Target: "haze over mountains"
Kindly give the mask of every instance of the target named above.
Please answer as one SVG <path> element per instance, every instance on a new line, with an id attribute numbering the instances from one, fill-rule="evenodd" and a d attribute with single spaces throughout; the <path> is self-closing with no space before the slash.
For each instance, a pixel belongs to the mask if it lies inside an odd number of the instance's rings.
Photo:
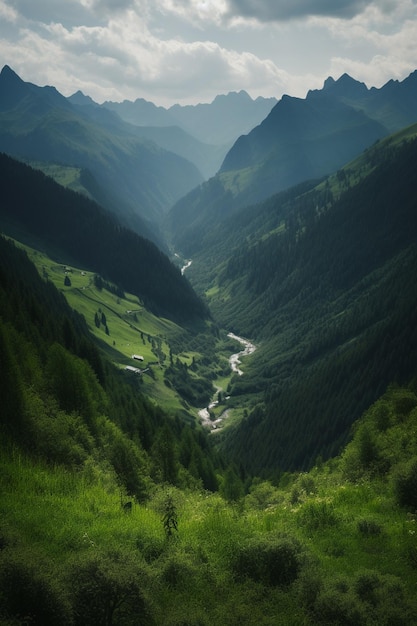
<path id="1" fill-rule="evenodd" d="M 182 154 L 197 164 L 207 179 L 217 172 L 227 152 L 240 135 L 248 133 L 264 119 L 276 103 L 276 99 L 259 97 L 254 100 L 244 91 L 217 96 L 211 103 L 184 106 L 174 105 L 167 109 L 155 105 L 142 99 L 138 99 L 134 102 L 125 101 L 121 103 L 106 102 L 102 105 L 117 113 L 124 120 L 141 127 L 142 133 L 163 147 L 175 150 L 187 150 Z M 187 138 L 190 143 L 190 135 L 193 139 L 193 152 L 187 147 Z M 178 129 L 182 129 L 187 134 L 180 138 Z M 174 138 L 170 140 L 174 132 Z"/>
<path id="2" fill-rule="evenodd" d="M 161 218 L 175 200 L 202 180 L 202 176 L 194 165 L 180 156 L 162 149 L 155 144 L 141 138 L 134 127 L 123 122 L 119 117 L 103 109 L 74 106 L 52 87 L 39 87 L 23 81 L 6 65 L 0 74 L 0 149 L 19 158 L 57 163 L 80 168 L 94 177 L 96 188 L 90 186 L 89 190 L 96 199 L 118 214 L 124 222 L 145 235 L 157 231 Z"/>

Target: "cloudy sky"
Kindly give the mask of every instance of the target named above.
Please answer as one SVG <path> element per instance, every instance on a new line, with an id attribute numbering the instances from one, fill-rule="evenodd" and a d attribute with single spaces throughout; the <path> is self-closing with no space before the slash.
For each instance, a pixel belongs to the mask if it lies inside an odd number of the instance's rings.
<path id="1" fill-rule="evenodd" d="M 417 0 L 0 0 L 0 66 L 7 64 L 24 80 L 40 85 L 53 85 L 67 97 L 79 89 L 98 102 L 132 100 L 141 97 L 163 106 L 179 103 L 210 102 L 217 94 L 244 89 L 253 97 L 260 95 L 280 98 L 283 94 L 304 97 L 310 88 L 321 88 L 326 77 L 332 76 L 336 79 L 345 72 L 371 86 L 380 87 L 392 78 L 402 80 L 417 68 Z"/>

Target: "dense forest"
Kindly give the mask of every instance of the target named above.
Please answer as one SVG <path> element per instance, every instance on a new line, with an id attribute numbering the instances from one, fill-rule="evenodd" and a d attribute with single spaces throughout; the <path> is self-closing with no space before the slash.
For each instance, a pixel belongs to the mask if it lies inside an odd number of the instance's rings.
<path id="1" fill-rule="evenodd" d="M 307 184 L 280 194 L 227 220 L 207 239 L 205 249 L 193 259 L 189 274 L 195 288 L 208 295 L 213 316 L 233 332 L 250 338 L 260 346 L 245 367 L 245 376 L 236 378 L 229 388 L 232 398 L 240 395 L 240 402 L 248 407 L 245 419 L 234 428 L 224 432 L 223 450 L 250 473 L 308 469 L 318 456 L 326 458 L 337 453 L 347 440 L 350 424 L 393 382 L 404 383 L 415 369 L 417 362 L 416 311 L 416 192 L 413 173 L 417 164 L 417 142 L 410 130 L 411 136 L 378 143 L 354 163 L 312 188 Z"/>

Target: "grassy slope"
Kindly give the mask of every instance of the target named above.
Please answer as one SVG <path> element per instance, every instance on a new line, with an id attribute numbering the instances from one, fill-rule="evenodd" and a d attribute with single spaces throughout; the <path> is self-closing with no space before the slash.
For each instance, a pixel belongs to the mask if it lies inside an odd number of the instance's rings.
<path id="1" fill-rule="evenodd" d="M 42 276 L 52 281 L 65 296 L 71 307 L 83 315 L 87 322 L 89 329 L 112 362 L 121 368 L 131 365 L 144 370 L 151 368 L 137 379 L 142 392 L 158 405 L 171 413 L 180 413 L 192 421 L 197 418 L 198 411 L 202 406 L 192 406 L 181 398 L 172 387 L 168 387 L 164 381 L 164 372 L 169 362 L 170 349 L 175 345 L 175 360 L 190 366 L 193 360 L 200 361 L 205 359 L 204 345 L 195 344 L 194 349 L 186 345 L 181 349 L 181 342 L 186 340 L 183 329 L 170 320 L 153 315 L 141 304 L 136 296 L 128 294 L 121 298 L 105 289 L 99 290 L 94 283 L 94 273 L 71 266 L 59 264 L 37 250 L 22 245 Z M 231 340 L 217 339 L 216 343 L 218 351 L 217 361 L 211 363 L 214 388 L 219 387 L 226 392 L 233 376 L 228 363 L 228 358 L 231 353 L 240 349 L 239 344 Z M 101 324 L 98 329 L 95 323 L 96 312 L 100 317 L 103 312 L 105 316 L 109 333 L 106 333 L 105 326 Z M 217 419 L 227 407 L 224 401 L 212 411 L 213 419 Z M 144 356 L 144 362 L 139 362 L 132 359 L 133 354 Z M 64 282 L 66 275 L 71 280 L 71 286 L 65 286 Z M 189 369 L 190 375 L 198 378 L 200 374 Z M 208 325 L 203 331 L 209 333 L 210 329 Z M 127 371 L 126 376 L 136 376 Z M 160 353 L 157 347 L 160 342 Z"/>
<path id="2" fill-rule="evenodd" d="M 417 399 L 415 393 L 398 389 L 391 391 L 369 411 L 362 423 L 373 429 L 376 445 L 380 454 L 384 449 L 391 466 L 387 473 L 375 472 L 371 465 L 360 467 L 360 427 L 354 441 L 341 457 L 306 474 L 287 476 L 277 488 L 266 482 L 253 483 L 249 494 L 235 504 L 228 504 L 217 495 L 157 488 L 147 505 L 134 504 L 132 514 L 125 514 L 120 507 L 120 492 L 111 474 L 90 464 L 76 474 L 30 462 L 14 449 L 4 450 L 1 457 L 1 532 L 3 549 L 0 554 L 0 578 L 4 575 L 5 564 L 22 560 L 47 579 L 66 580 L 74 565 L 83 562 L 113 563 L 113 576 L 137 573 L 141 581 L 141 588 L 158 626 L 184 623 L 210 625 L 260 624 L 313 625 L 339 623 L 361 625 L 414 624 L 417 617 L 415 591 L 417 572 L 416 516 L 399 507 L 394 497 L 393 482 L 400 461 L 394 458 L 402 446 L 401 461 L 416 455 Z M 254 562 L 236 566 L 236 557 L 246 547 L 285 536 L 300 544 L 303 557 L 298 579 L 289 586 L 272 586 L 250 576 Z M 165 536 L 162 521 L 168 494 L 173 498 L 178 516 L 178 531 L 170 541 Z M 405 446 L 401 441 L 406 433 L 413 433 Z M 388 422 L 381 423 L 381 413 L 388 414 Z"/>
<path id="3" fill-rule="evenodd" d="M 99 290 L 94 284 L 94 274 L 77 268 L 58 264 L 41 253 L 26 247 L 26 250 L 42 275 L 52 281 L 59 290 L 63 292 L 70 305 L 85 317 L 89 328 L 111 360 L 121 368 L 130 365 L 144 369 L 151 363 L 155 377 L 144 374 L 141 378 L 143 392 L 164 408 L 173 411 L 184 409 L 180 398 L 168 390 L 163 381 L 163 372 L 159 366 L 154 367 L 159 358 L 152 350 L 151 339 L 162 338 L 162 352 L 167 356 L 169 352 L 168 339 L 180 333 L 181 329 L 172 322 L 163 318 L 157 318 L 146 310 L 133 295 L 125 294 L 125 298 L 120 298 L 105 289 Z M 99 312 L 105 314 L 109 335 L 102 324 L 98 329 L 94 322 L 95 314 Z M 144 357 L 143 363 L 132 360 L 132 354 L 138 354 Z M 64 286 L 65 275 L 70 277 L 71 286 Z"/>
<path id="4" fill-rule="evenodd" d="M 91 196 L 81 181 L 81 168 L 50 163 L 38 162 L 31 162 L 30 166 L 36 169 L 40 169 L 43 173 L 52 178 L 61 185 L 73 191 L 81 193 L 88 196 L 91 200 Z"/>

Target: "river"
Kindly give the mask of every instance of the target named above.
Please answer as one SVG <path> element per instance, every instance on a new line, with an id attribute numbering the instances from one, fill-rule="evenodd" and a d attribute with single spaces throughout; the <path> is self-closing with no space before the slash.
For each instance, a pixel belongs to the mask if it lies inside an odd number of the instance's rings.
<path id="1" fill-rule="evenodd" d="M 227 336 L 242 344 L 243 350 L 231 355 L 229 362 L 231 369 L 240 376 L 242 376 L 243 372 L 239 367 L 242 357 L 252 354 L 256 350 L 256 346 L 254 345 L 246 339 L 240 337 L 230 332 Z M 217 397 L 218 393 L 222 391 L 221 387 L 216 386 L 216 393 L 215 393 L 211 403 L 206 407 L 197 412 L 203 426 L 207 427 L 211 430 L 218 429 L 220 425 L 226 418 L 228 413 L 228 409 L 225 409 L 218 419 L 214 420 L 210 420 L 210 409 L 211 409 L 218 405 L 218 400 L 214 399 Z M 181 275 L 189 268 L 192 263 L 192 260 L 188 260 L 185 265 L 181 267 Z"/>
<path id="2" fill-rule="evenodd" d="M 242 357 L 250 355 L 256 350 L 256 346 L 247 340 L 229 332 L 227 336 L 242 344 L 243 350 L 240 351 L 231 355 L 229 359 L 229 363 L 232 370 L 240 376 L 243 376 L 243 372 L 239 367 Z M 218 405 L 218 401 L 214 399 L 223 388 L 216 386 L 216 392 L 212 401 L 208 406 L 198 411 L 198 415 L 201 421 L 202 425 L 212 430 L 218 429 L 223 421 L 227 418 L 228 412 L 228 408 L 215 420 L 210 420 L 210 409 L 211 409 Z"/>
<path id="3" fill-rule="evenodd" d="M 181 274 L 184 274 L 185 270 L 189 268 L 192 263 L 192 260 L 188 260 L 184 266 L 182 266 L 181 270 Z"/>
<path id="4" fill-rule="evenodd" d="M 252 343 L 247 340 L 240 337 L 230 332 L 227 336 L 241 343 L 245 348 L 241 351 L 232 355 L 229 359 L 230 366 L 232 370 L 241 376 L 244 372 L 238 367 L 241 363 L 240 358 L 251 354 L 257 349 Z"/>

